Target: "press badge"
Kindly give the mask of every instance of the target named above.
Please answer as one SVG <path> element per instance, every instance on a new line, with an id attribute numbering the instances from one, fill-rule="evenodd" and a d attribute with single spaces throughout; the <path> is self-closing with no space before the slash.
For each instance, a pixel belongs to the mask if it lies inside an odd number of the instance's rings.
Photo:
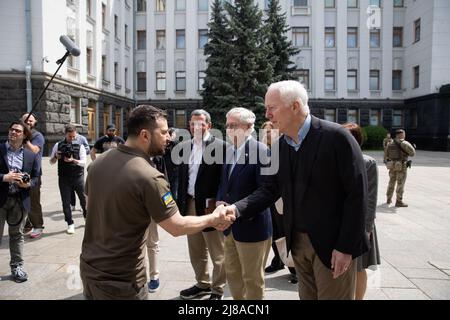
<path id="1" fill-rule="evenodd" d="M 173 198 L 171 193 L 170 191 L 166 193 L 162 198 L 162 199 L 166 206 L 171 202 L 173 201 Z"/>

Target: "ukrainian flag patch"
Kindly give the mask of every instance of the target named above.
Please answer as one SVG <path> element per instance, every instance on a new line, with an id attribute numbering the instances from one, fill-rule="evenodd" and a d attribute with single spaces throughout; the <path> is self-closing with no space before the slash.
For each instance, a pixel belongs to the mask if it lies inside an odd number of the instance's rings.
<path id="1" fill-rule="evenodd" d="M 162 199 L 166 206 L 171 202 L 173 201 L 173 198 L 171 193 L 170 191 L 166 193 L 162 198 Z"/>

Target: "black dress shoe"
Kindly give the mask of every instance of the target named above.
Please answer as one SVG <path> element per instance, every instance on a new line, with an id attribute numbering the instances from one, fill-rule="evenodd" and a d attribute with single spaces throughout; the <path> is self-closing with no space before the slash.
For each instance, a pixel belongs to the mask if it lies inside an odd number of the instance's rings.
<path id="1" fill-rule="evenodd" d="M 289 282 L 293 284 L 297 284 L 298 283 L 298 279 L 296 275 L 297 274 L 290 274 L 290 278 Z"/>
<path id="2" fill-rule="evenodd" d="M 211 289 L 207 288 L 205 289 L 201 289 L 195 285 L 191 287 L 180 292 L 180 297 L 183 299 L 191 299 L 204 295 L 209 294 L 211 293 Z"/>
<path id="3" fill-rule="evenodd" d="M 210 300 L 221 300 L 223 299 L 223 295 L 216 294 L 212 293 L 209 299 Z"/>
<path id="4" fill-rule="evenodd" d="M 265 268 L 265 273 L 273 273 L 280 270 L 284 269 L 284 265 L 278 265 L 280 266 L 273 265 L 269 265 L 269 266 Z"/>

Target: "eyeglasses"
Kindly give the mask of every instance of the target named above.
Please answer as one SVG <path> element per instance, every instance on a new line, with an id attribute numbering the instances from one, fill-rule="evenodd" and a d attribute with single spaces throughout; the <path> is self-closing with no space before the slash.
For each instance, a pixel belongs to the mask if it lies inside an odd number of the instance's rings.
<path id="1" fill-rule="evenodd" d="M 234 129 L 232 130 L 239 128 L 239 124 L 237 123 L 229 123 L 231 124 L 227 124 L 225 125 L 226 129 Z"/>
<path id="2" fill-rule="evenodd" d="M 18 133 L 22 133 L 23 131 L 24 130 L 14 128 L 10 128 L 9 131 Z"/>

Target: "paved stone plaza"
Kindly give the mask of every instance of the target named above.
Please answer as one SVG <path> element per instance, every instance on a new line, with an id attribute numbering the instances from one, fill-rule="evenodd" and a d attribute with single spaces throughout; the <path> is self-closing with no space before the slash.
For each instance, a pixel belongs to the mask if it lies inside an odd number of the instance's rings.
<path id="1" fill-rule="evenodd" d="M 385 195 L 388 176 L 387 171 L 382 164 L 382 152 L 369 153 L 379 161 L 379 191 L 377 217 L 376 221 L 382 264 L 375 272 L 369 271 L 369 288 L 365 298 L 382 300 L 389 299 L 450 299 L 450 153 L 442 153 L 418 151 L 407 179 L 404 201 L 409 204 L 409 208 L 396 208 L 385 204 Z M 0 248 L 0 299 L 82 299 L 81 282 L 78 275 L 79 256 L 84 227 L 84 221 L 81 211 L 75 211 L 76 235 L 65 234 L 66 226 L 64 219 L 57 182 L 56 166 L 50 166 L 47 157 L 43 162 L 43 172 L 42 202 L 45 218 L 45 234 L 38 240 L 25 239 L 25 265 L 30 280 L 19 285 L 10 279 L 8 235 L 6 230 Z M 179 291 L 194 284 L 194 275 L 189 260 L 186 236 L 174 238 L 160 228 L 160 276 L 161 286 L 158 292 L 150 294 L 150 299 L 179 299 Z M 298 299 L 297 286 L 288 282 L 288 271 L 286 269 L 266 277 L 266 299 L 287 300 Z M 226 299 L 230 299 L 230 293 L 226 291 Z"/>

